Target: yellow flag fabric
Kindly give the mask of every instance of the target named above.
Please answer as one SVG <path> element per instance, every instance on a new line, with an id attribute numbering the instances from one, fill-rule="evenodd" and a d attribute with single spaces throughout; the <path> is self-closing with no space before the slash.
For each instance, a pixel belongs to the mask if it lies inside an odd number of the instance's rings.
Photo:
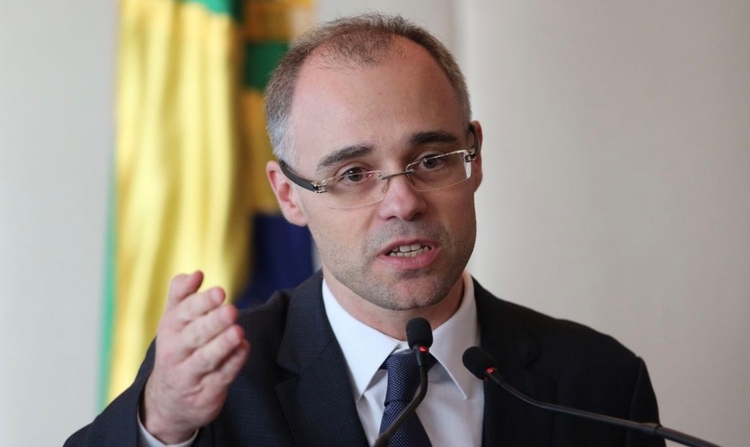
<path id="1" fill-rule="evenodd" d="M 241 287 L 246 270 L 248 228 L 246 199 L 241 193 L 240 167 L 235 112 L 238 84 L 237 67 L 239 59 L 236 25 L 231 16 L 213 13 L 198 3 L 180 3 L 170 0 L 126 0 L 121 2 L 120 52 L 118 64 L 119 76 L 116 103 L 117 134 L 115 220 L 116 249 L 111 365 L 108 396 L 109 401 L 130 384 L 152 338 L 166 298 L 170 278 L 177 273 L 203 269 L 206 284 L 222 284 L 231 295 Z"/>
<path id="2" fill-rule="evenodd" d="M 259 210 L 279 213 L 272 196 L 257 193 L 258 184 L 266 188 L 263 167 L 270 156 L 262 115 L 262 90 L 248 93 L 243 80 L 246 39 L 251 40 L 248 15 L 253 11 L 301 6 L 310 10 L 310 1 L 198 0 L 120 0 L 119 58 L 116 97 L 116 149 L 109 235 L 107 297 L 102 362 L 101 395 L 105 404 L 130 385 L 152 339 L 163 310 L 171 276 L 200 269 L 205 273 L 204 286 L 221 285 L 230 297 L 240 294 L 250 279 L 253 214 Z M 245 120 L 246 108 L 255 110 L 253 120 Z"/>

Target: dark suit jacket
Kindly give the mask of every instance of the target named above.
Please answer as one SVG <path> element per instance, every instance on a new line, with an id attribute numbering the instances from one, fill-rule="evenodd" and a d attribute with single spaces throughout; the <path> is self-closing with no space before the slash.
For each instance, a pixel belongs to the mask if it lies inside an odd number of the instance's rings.
<path id="1" fill-rule="evenodd" d="M 249 360 L 231 386 L 224 408 L 215 421 L 201 430 L 195 446 L 366 446 L 367 442 L 356 410 L 343 355 L 325 314 L 321 293 L 321 276 L 319 272 L 294 290 L 277 292 L 263 307 L 241 313 L 239 320 L 251 345 Z M 656 421 L 658 417 L 656 401 L 644 362 L 614 340 L 578 324 L 554 319 L 522 307 L 497 299 L 474 281 L 482 344 L 497 360 L 500 372 L 510 384 L 536 399 L 640 421 Z M 664 446 L 662 441 L 599 424 L 551 414 L 531 407 L 490 383 L 485 383 L 484 446 L 541 447 Z M 108 406 L 92 423 L 75 434 L 66 442 L 65 446 L 137 446 L 137 411 L 139 399 L 153 364 L 153 344 L 133 385 Z"/>

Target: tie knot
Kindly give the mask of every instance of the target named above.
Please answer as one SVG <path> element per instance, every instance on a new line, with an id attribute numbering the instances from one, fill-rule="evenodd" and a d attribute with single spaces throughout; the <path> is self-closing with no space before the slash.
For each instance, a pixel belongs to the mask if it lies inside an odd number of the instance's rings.
<path id="1" fill-rule="evenodd" d="M 411 401 L 415 394 L 420 382 L 420 375 L 416 357 L 413 352 L 403 352 L 390 355 L 385 362 L 385 367 L 388 373 L 388 383 L 385 404 L 387 405 L 393 401 L 401 401 L 406 402 Z M 430 355 L 427 367 L 430 368 L 435 362 L 434 358 Z"/>

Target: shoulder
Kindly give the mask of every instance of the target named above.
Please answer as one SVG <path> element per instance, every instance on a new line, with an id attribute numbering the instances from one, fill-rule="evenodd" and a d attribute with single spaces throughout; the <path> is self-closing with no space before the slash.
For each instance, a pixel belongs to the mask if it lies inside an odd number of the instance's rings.
<path id="1" fill-rule="evenodd" d="M 254 338 L 263 334 L 267 336 L 282 335 L 285 329 L 286 323 L 292 307 L 306 306 L 305 302 L 314 301 L 320 294 L 322 278 L 318 272 L 293 289 L 278 290 L 262 305 L 255 307 L 241 310 L 238 317 L 238 324 L 245 329 L 247 338 Z"/>
<path id="2" fill-rule="evenodd" d="M 322 274 L 318 272 L 293 289 L 277 290 L 266 303 L 251 309 L 241 310 L 237 322 L 243 329 L 256 358 L 264 351 L 270 356 L 275 356 L 284 337 L 308 330 L 305 326 L 309 324 L 319 324 L 324 315 L 321 292 L 322 284 Z"/>
<path id="3" fill-rule="evenodd" d="M 528 361 L 534 363 L 534 369 L 547 372 L 551 375 L 584 378 L 596 373 L 606 376 L 621 376 L 630 370 L 634 375 L 642 363 L 636 355 L 613 337 L 576 322 L 553 317 L 523 306 L 500 299 L 491 294 L 475 281 L 476 298 L 482 333 L 500 343 L 517 343 L 524 347 Z"/>
<path id="4" fill-rule="evenodd" d="M 641 359 L 614 338 L 579 323 L 552 317 L 531 309 L 499 299 L 488 292 L 475 281 L 475 295 L 483 346 L 496 356 L 498 368 L 509 383 L 539 400 L 622 418 L 643 421 L 659 421 L 656 399 L 645 364 Z M 560 420 L 559 432 L 569 432 L 572 445 L 616 445 L 602 442 L 604 438 L 619 438 L 625 434 L 599 425 L 596 429 L 578 420 Z M 617 445 L 664 445 L 662 441 L 643 438 L 633 432 L 631 441 L 617 441 Z"/>

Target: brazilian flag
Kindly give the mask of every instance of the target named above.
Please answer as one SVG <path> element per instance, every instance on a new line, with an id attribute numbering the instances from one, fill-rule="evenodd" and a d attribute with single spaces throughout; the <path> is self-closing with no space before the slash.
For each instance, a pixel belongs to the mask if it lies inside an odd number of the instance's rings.
<path id="1" fill-rule="evenodd" d="M 166 299 L 169 281 L 174 274 L 202 269 L 206 286 L 221 285 L 240 308 L 260 304 L 276 289 L 294 286 L 312 273 L 312 250 L 309 232 L 284 222 L 266 179 L 265 164 L 272 156 L 264 125 L 263 92 L 270 73 L 292 39 L 315 19 L 311 0 L 119 0 L 120 21 L 116 93 L 116 152 L 114 157 L 108 238 L 106 294 L 101 383 L 102 404 L 109 402 L 130 384 L 154 334 Z"/>

